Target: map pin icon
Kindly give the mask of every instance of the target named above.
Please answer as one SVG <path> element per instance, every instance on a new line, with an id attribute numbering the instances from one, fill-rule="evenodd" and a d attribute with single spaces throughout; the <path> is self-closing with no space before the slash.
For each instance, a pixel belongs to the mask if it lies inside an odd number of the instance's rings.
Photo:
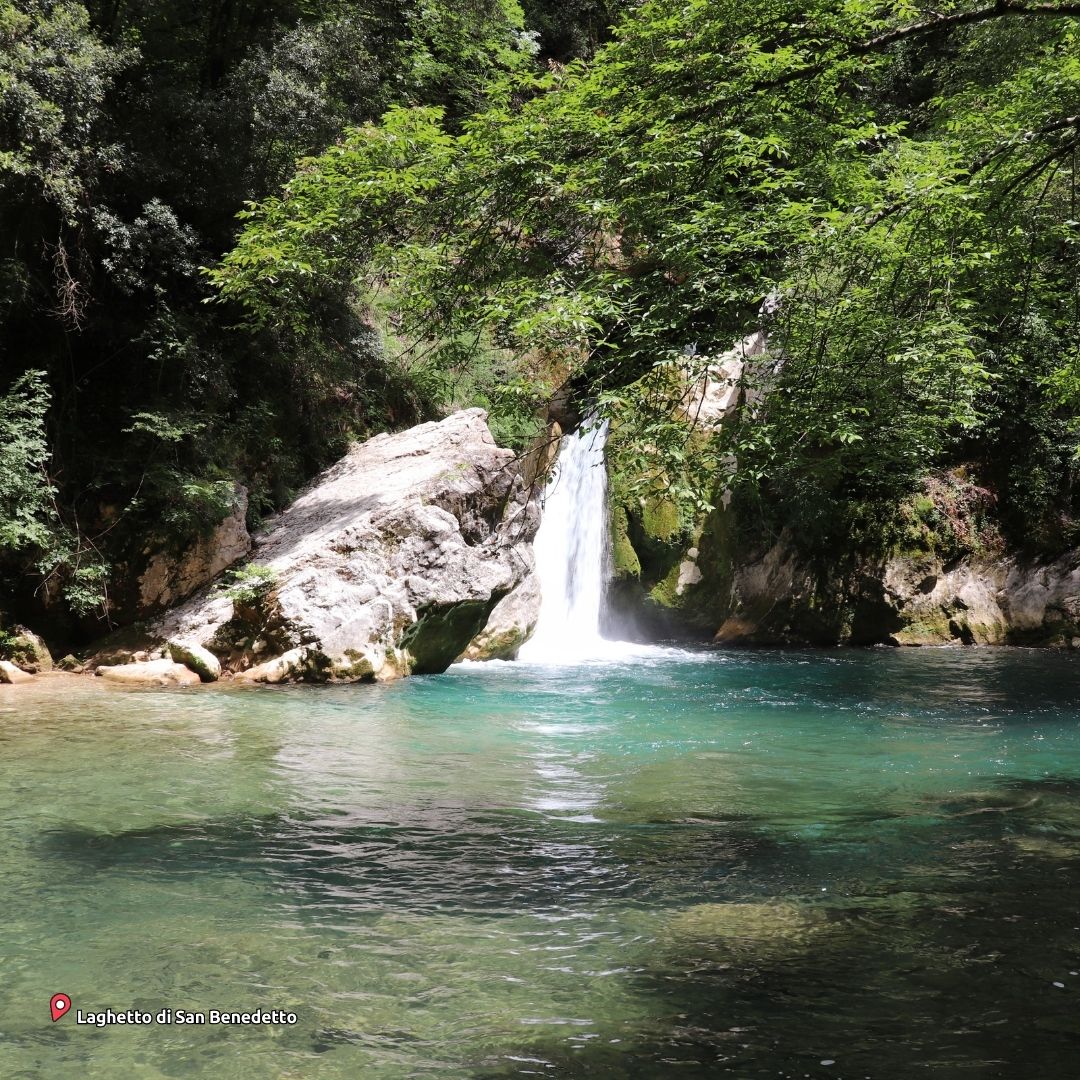
<path id="1" fill-rule="evenodd" d="M 57 1021 L 69 1011 L 71 1007 L 71 1000 L 69 996 L 63 993 L 58 993 L 53 995 L 50 1001 L 50 1009 L 53 1023 Z"/>

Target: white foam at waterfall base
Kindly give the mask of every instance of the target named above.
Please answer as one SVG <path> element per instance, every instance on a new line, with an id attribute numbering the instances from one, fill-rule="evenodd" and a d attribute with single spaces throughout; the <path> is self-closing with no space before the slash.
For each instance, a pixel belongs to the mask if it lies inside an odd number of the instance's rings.
<path id="1" fill-rule="evenodd" d="M 655 653 L 654 647 L 604 639 L 599 631 L 609 566 L 607 479 L 604 457 L 607 422 L 564 437 L 562 441 L 556 467 L 545 494 L 542 522 L 534 543 L 542 597 L 538 622 L 532 638 L 521 648 L 518 661 L 541 664 L 575 664 L 592 660 L 617 660 Z"/>

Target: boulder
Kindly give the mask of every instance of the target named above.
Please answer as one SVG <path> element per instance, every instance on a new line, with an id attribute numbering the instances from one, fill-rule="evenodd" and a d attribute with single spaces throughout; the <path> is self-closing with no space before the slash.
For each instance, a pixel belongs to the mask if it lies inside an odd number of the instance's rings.
<path id="1" fill-rule="evenodd" d="M 364 681 L 445 670 L 485 627 L 495 607 L 521 584 L 532 568 L 531 542 L 539 522 L 539 509 L 521 477 L 514 452 L 496 447 L 481 409 L 469 409 L 395 435 L 383 434 L 352 448 L 344 458 L 320 476 L 293 505 L 269 521 L 266 531 L 256 539 L 251 563 L 223 587 L 207 588 L 145 628 L 147 642 L 167 641 L 180 648 L 200 647 L 218 657 L 224 669 L 251 681 Z"/>
<path id="2" fill-rule="evenodd" d="M 202 647 L 192 644 L 185 645 L 178 642 L 169 642 L 166 650 L 171 659 L 176 663 L 184 665 L 199 676 L 202 682 L 215 682 L 221 677 L 221 665 L 217 657 Z"/>
<path id="3" fill-rule="evenodd" d="M 8 661 L 0 661 L 0 683 L 5 684 L 16 685 L 35 681 L 34 676 L 22 670 L 14 664 Z"/>
<path id="4" fill-rule="evenodd" d="M 44 640 L 37 634 L 23 626 L 15 626 L 9 646 L 14 662 L 25 671 L 32 673 L 50 672 L 54 666 L 51 654 Z"/>
<path id="5" fill-rule="evenodd" d="M 539 580 L 535 572 L 530 572 L 519 585 L 496 605 L 483 630 L 470 643 L 462 658 L 475 661 L 516 659 L 520 649 L 532 634 L 538 620 L 541 597 Z"/>
<path id="6" fill-rule="evenodd" d="M 200 685 L 201 679 L 197 674 L 185 666 L 167 659 L 159 659 L 114 666 L 102 666 L 97 668 L 96 674 L 108 681 L 132 685 L 179 686 Z"/>
<path id="7" fill-rule="evenodd" d="M 276 658 L 248 669 L 236 675 L 236 681 L 275 684 L 302 677 L 307 666 L 308 657 L 305 649 L 294 649 Z"/>

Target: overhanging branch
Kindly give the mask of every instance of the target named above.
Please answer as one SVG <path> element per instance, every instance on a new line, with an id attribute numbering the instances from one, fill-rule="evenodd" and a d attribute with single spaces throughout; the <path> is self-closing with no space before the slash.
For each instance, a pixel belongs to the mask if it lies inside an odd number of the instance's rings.
<path id="1" fill-rule="evenodd" d="M 886 32 L 861 42 L 852 43 L 850 47 L 853 54 L 863 54 L 882 50 L 900 41 L 915 37 L 933 34 L 941 31 L 1007 17 L 1072 17 L 1080 15 L 1080 4 L 1074 3 L 1054 4 L 1047 3 L 1029 4 L 1012 2 L 1008 0 L 999 0 L 994 5 L 951 14 L 938 16 Z"/>

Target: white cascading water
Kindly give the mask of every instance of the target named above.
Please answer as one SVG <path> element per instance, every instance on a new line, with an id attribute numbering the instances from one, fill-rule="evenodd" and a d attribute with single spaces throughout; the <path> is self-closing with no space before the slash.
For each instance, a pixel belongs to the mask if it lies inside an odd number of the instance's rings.
<path id="1" fill-rule="evenodd" d="M 599 426 L 563 438 L 553 477 L 546 490 L 542 522 L 533 544 L 542 597 L 537 626 L 531 639 L 522 647 L 519 657 L 524 662 L 571 664 L 607 651 L 599 629 L 608 566 L 607 533 L 607 476 L 604 459 L 608 423 Z"/>

